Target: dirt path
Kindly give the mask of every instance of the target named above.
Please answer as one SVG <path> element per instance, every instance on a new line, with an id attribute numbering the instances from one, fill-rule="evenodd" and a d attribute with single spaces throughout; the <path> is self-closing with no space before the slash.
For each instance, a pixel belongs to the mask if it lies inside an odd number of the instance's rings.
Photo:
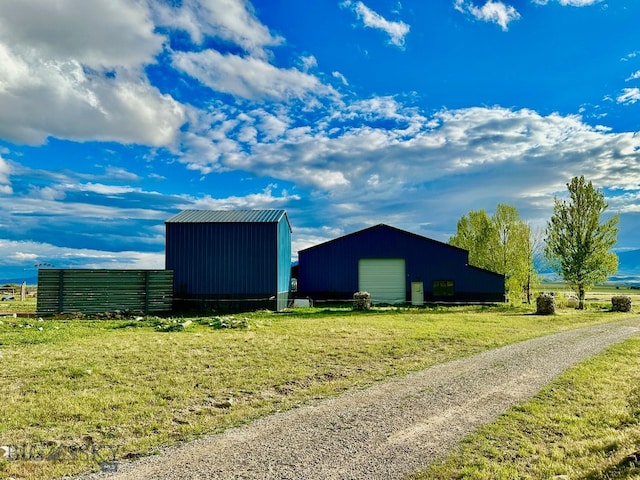
<path id="1" fill-rule="evenodd" d="M 511 406 L 535 395 L 541 388 L 570 367 L 629 337 L 640 334 L 640 318 L 560 333 L 485 352 L 469 358 L 433 367 L 416 374 L 270 417 L 165 452 L 161 455 L 119 465 L 117 473 L 90 475 L 83 479 L 293 479 L 297 480 L 354 479 L 399 479 L 408 473 L 424 467 L 447 451 L 474 429 L 492 420 Z"/>

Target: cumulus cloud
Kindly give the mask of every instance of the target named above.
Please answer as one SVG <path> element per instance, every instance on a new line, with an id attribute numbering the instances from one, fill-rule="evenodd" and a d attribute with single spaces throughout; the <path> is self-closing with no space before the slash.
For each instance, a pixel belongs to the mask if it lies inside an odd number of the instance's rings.
<path id="1" fill-rule="evenodd" d="M 244 0 L 183 0 L 178 7 L 171 6 L 162 1 L 153 0 L 152 7 L 159 24 L 186 31 L 197 44 L 202 44 L 206 36 L 216 37 L 229 42 L 242 48 L 253 56 L 264 58 L 268 55 L 265 48 L 282 44 L 283 39 L 272 34 L 257 18 L 250 3 Z"/>
<path id="2" fill-rule="evenodd" d="M 181 204 L 181 208 L 186 209 L 228 210 L 249 209 L 281 208 L 300 200 L 300 196 L 290 194 L 286 190 L 282 190 L 279 195 L 274 195 L 274 191 L 278 188 L 278 184 L 271 184 L 266 187 L 261 192 L 249 194 L 244 196 L 232 196 L 224 198 L 214 198 L 209 195 L 197 199 L 193 199 L 187 203 Z"/>
<path id="3" fill-rule="evenodd" d="M 176 52 L 173 57 L 173 65 L 177 68 L 214 90 L 227 93 L 250 100 L 271 100 L 286 101 L 290 99 L 301 99 L 311 95 L 328 95 L 339 96 L 331 87 L 325 85 L 314 76 L 293 68 L 289 69 L 278 68 L 263 60 L 253 57 L 243 57 L 231 54 L 224 55 L 217 51 L 212 49 L 199 52 Z"/>
<path id="4" fill-rule="evenodd" d="M 640 100 L 640 88 L 627 88 L 623 89 L 622 93 L 616 98 L 617 102 L 623 104 L 633 104 Z"/>
<path id="5" fill-rule="evenodd" d="M 400 47 L 404 47 L 405 39 L 410 30 L 410 26 L 402 21 L 393 22 L 386 19 L 381 15 L 368 7 L 362 1 L 354 2 L 350 0 L 346 0 L 341 5 L 346 8 L 352 9 L 363 23 L 365 27 L 376 29 L 385 32 L 389 37 L 389 44 Z"/>
<path id="6" fill-rule="evenodd" d="M 0 156 L 0 194 L 9 194 L 13 193 L 10 181 L 9 176 L 11 172 L 11 168 L 7 161 Z"/>
<path id="7" fill-rule="evenodd" d="M 308 198 L 322 203 L 332 216 L 327 222 L 334 225 L 364 225 L 371 217 L 366 213 L 376 211 L 376 219 L 400 226 L 426 225 L 442 233 L 442 223 L 477 208 L 494 208 L 497 203 L 507 202 L 518 206 L 525 218 L 546 217 L 553 205 L 553 196 L 566 189 L 566 183 L 573 175 L 585 175 L 597 184 L 627 192 L 637 191 L 640 183 L 640 139 L 631 133 L 614 133 L 606 129 L 590 126 L 578 116 L 544 115 L 529 109 L 514 110 L 498 107 L 477 107 L 453 110 L 444 109 L 430 116 L 405 106 L 391 97 L 375 97 L 343 106 L 339 111 L 328 111 L 311 126 L 283 129 L 268 141 L 244 142 L 240 135 L 243 122 L 255 129 L 254 138 L 263 138 L 257 116 L 238 119 L 232 126 L 220 121 L 218 128 L 225 126 L 223 137 L 233 155 L 216 155 L 215 168 L 222 170 L 241 170 L 290 182 Z M 237 203 L 220 200 L 208 205 L 243 206 L 246 198 Z M 190 167 L 206 172 L 211 164 L 193 162 Z M 219 151 L 220 146 L 208 141 L 202 151 Z M 437 216 L 426 223 L 424 212 L 439 212 Z M 286 208 L 297 215 L 294 201 Z M 192 155 L 202 160 L 205 155 Z"/>
<path id="8" fill-rule="evenodd" d="M 116 269 L 120 268 L 133 269 L 157 269 L 164 268 L 164 252 L 155 253 L 128 251 L 122 251 L 114 252 L 105 250 L 89 249 L 78 249 L 62 247 L 47 243 L 24 241 L 0 240 L 0 255 L 4 260 L 5 267 L 10 266 L 21 267 L 13 271 L 20 272 L 24 276 L 30 276 L 35 275 L 39 264 L 44 264 L 58 268 L 70 268 L 80 265 L 84 268 L 105 268 Z"/>
<path id="9" fill-rule="evenodd" d="M 507 31 L 509 23 L 520 18 L 520 14 L 513 6 L 507 5 L 499 1 L 488 0 L 482 7 L 478 7 L 468 0 L 456 0 L 454 5 L 457 10 L 463 13 L 469 13 L 475 18 L 482 21 L 499 24 L 504 31 Z"/>
<path id="10" fill-rule="evenodd" d="M 149 10 L 144 3 L 130 0 L 117 0 L 89 4 L 82 0 L 62 0 L 55 2 L 44 0 L 27 0 L 4 5 L 0 13 L 0 136 L 18 143 L 41 144 L 50 136 L 75 140 L 109 140 L 158 146 L 172 144 L 184 120 L 183 106 L 150 84 L 143 70 L 144 66 L 154 62 L 154 56 L 161 52 L 165 38 L 155 33 Z"/>

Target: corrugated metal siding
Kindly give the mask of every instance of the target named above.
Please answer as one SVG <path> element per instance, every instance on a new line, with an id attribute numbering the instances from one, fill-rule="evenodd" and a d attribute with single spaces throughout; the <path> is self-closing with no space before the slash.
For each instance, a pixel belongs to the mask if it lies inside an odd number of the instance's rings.
<path id="1" fill-rule="evenodd" d="M 234 210 L 226 211 L 204 210 L 185 210 L 168 219 L 165 223 L 277 223 L 287 216 L 285 210 Z M 287 218 L 287 225 L 289 223 Z"/>
<path id="2" fill-rule="evenodd" d="M 174 291 L 177 299 L 228 300 L 235 299 L 246 300 L 248 308 L 251 301 L 273 301 L 273 308 L 280 309 L 286 307 L 290 283 L 291 241 L 291 227 L 285 210 L 206 211 L 202 210 L 186 210 L 166 221 L 166 268 L 174 271 Z"/>
<path id="3" fill-rule="evenodd" d="M 172 310 L 173 292 L 173 272 L 164 270 L 51 269 L 40 269 L 38 275 L 37 315 L 80 312 L 86 314 L 94 314 L 122 310 L 139 311 L 145 313 L 158 313 Z"/>
<path id="4" fill-rule="evenodd" d="M 166 247 L 166 268 L 174 271 L 174 282 L 177 296 L 198 297 L 214 294 L 276 294 L 277 267 L 276 232 L 275 224 L 241 224 L 237 223 L 223 224 L 212 223 L 194 224 L 177 224 L 167 224 Z"/>
<path id="5" fill-rule="evenodd" d="M 278 293 L 289 292 L 291 280 L 291 258 L 292 254 L 291 239 L 291 231 L 287 222 L 281 221 L 278 226 L 278 239 L 277 244 L 278 270 L 277 289 Z"/>
<path id="6" fill-rule="evenodd" d="M 434 280 L 455 279 L 456 294 L 460 297 L 483 297 L 488 300 L 499 301 L 503 299 L 504 287 L 504 279 L 501 275 L 467 266 L 468 252 L 462 249 L 385 225 L 378 225 L 310 248 L 299 252 L 299 268 L 298 289 L 299 295 L 320 298 L 351 299 L 353 293 L 358 290 L 358 261 L 362 258 L 404 258 L 406 266 L 406 298 L 410 299 L 411 281 L 423 282 L 426 301 L 432 295 L 431 286 Z"/>

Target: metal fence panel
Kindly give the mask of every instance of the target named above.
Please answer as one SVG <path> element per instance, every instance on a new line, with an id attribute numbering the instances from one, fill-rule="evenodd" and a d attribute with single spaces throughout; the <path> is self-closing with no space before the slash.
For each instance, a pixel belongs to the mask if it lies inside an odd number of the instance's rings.
<path id="1" fill-rule="evenodd" d="M 37 315 L 51 315 L 59 313 L 72 313 L 95 314 L 120 310 L 139 311 L 147 314 L 171 311 L 173 301 L 173 272 L 169 270 L 120 270 L 98 269 L 41 269 L 38 273 Z"/>

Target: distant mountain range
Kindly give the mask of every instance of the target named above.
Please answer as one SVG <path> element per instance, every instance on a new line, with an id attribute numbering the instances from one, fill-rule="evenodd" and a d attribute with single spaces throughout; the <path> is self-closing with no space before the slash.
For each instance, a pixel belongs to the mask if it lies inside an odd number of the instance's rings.
<path id="1" fill-rule="evenodd" d="M 619 260 L 619 266 L 617 274 L 609 278 L 607 282 L 629 286 L 640 287 L 640 249 L 621 252 L 617 252 Z M 14 278 L 0 279 L 0 285 L 11 284 L 21 285 L 24 280 L 29 285 L 37 285 L 37 275 L 29 278 Z M 550 270 L 541 268 L 540 273 L 543 278 L 553 282 L 558 280 L 557 275 Z"/>
<path id="2" fill-rule="evenodd" d="M 631 251 L 617 252 L 619 261 L 618 272 L 613 276 L 608 280 L 613 283 L 623 284 L 633 286 L 640 286 L 640 250 L 629 250 Z"/>

